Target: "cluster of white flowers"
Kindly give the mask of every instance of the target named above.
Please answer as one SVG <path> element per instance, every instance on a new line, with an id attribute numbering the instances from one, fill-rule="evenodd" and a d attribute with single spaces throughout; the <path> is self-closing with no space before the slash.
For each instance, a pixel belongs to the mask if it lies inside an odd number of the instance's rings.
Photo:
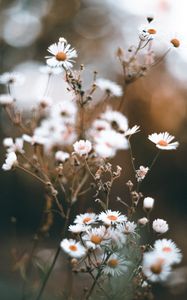
<path id="1" fill-rule="evenodd" d="M 173 264 L 180 263 L 181 259 L 182 259 L 182 255 L 180 251 L 177 247 L 175 243 L 171 240 L 163 239 L 159 239 L 161 240 L 156 240 L 156 241 L 153 247 L 153 250 L 150 251 L 145 253 L 143 257 L 143 271 L 147 278 L 151 281 L 162 281 L 166 280 L 171 273 L 171 267 Z"/>
<path id="2" fill-rule="evenodd" d="M 61 243 L 62 248 L 67 254 L 73 258 L 83 258 L 89 262 L 91 262 L 90 255 L 93 256 L 97 263 L 97 268 L 100 268 L 105 275 L 119 276 L 127 272 L 130 263 L 127 256 L 123 251 L 124 247 L 126 247 L 131 236 L 136 235 L 136 230 L 137 226 L 133 221 L 128 221 L 127 217 L 118 211 L 106 210 L 97 215 L 94 213 L 88 213 L 77 215 L 74 221 L 74 225 L 69 225 L 69 231 L 75 235 L 77 239 L 64 239 Z"/>

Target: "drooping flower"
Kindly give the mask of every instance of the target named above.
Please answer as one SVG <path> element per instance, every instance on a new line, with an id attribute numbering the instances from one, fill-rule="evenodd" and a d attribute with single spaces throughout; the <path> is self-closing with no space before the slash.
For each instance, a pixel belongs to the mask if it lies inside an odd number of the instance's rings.
<path id="1" fill-rule="evenodd" d="M 160 134 L 154 133 L 148 136 L 148 139 L 157 145 L 156 146 L 156 147 L 162 150 L 176 150 L 179 145 L 179 143 L 177 142 L 173 142 L 171 143 L 175 137 L 171 135 L 170 136 L 168 132 L 163 132 L 165 133 L 158 133 Z"/>
<path id="2" fill-rule="evenodd" d="M 153 230 L 157 232 L 158 233 L 163 233 L 167 232 L 169 228 L 168 224 L 165 220 L 161 219 L 157 219 L 153 221 L 152 226 Z"/>
<path id="3" fill-rule="evenodd" d="M 75 49 L 70 47 L 72 46 L 66 42 L 68 41 L 64 40 L 66 39 L 60 38 L 58 43 L 55 43 L 49 46 L 47 50 L 54 56 L 47 56 L 47 64 L 51 67 L 62 67 L 62 65 L 65 69 L 69 69 L 72 68 L 74 61 L 72 58 L 76 58 L 77 57 L 77 53 Z"/>
<path id="4" fill-rule="evenodd" d="M 182 259 L 182 255 L 180 250 L 176 245 L 171 239 L 159 239 L 161 240 L 156 240 L 154 247 L 155 251 L 162 252 L 166 261 L 171 264 L 178 263 L 180 263 Z"/>
<path id="5" fill-rule="evenodd" d="M 83 257 L 86 253 L 86 248 L 80 244 L 81 243 L 76 241 L 76 240 L 71 239 L 67 240 L 69 239 L 63 239 L 60 244 L 61 247 L 64 251 L 65 252 L 69 255 L 74 258 L 79 258 Z"/>
<path id="6" fill-rule="evenodd" d="M 81 156 L 86 155 L 91 151 L 92 147 L 92 145 L 90 141 L 86 140 L 80 140 L 76 142 L 73 145 L 75 153 L 79 154 Z"/>

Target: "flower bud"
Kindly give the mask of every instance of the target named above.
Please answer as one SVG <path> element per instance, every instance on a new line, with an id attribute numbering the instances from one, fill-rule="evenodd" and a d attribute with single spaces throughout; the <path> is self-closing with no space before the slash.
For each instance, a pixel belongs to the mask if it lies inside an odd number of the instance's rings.
<path id="1" fill-rule="evenodd" d="M 143 206 L 144 210 L 148 212 L 151 211 L 154 205 L 154 199 L 150 197 L 145 197 L 147 198 L 144 198 L 143 202 Z"/>

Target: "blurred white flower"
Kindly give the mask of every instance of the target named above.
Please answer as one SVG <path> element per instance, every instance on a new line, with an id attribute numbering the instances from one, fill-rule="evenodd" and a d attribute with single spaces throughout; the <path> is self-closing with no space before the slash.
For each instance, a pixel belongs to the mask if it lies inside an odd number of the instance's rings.
<path id="1" fill-rule="evenodd" d="M 7 153 L 7 158 L 6 156 L 5 162 L 2 166 L 2 168 L 4 171 L 8 171 L 12 169 L 14 165 L 15 166 L 17 163 L 17 157 L 15 153 L 16 152 L 9 152 L 11 153 Z"/>
<path id="2" fill-rule="evenodd" d="M 81 156 L 86 155 L 91 151 L 92 147 L 92 145 L 90 141 L 86 140 L 80 140 L 76 142 L 73 145 L 73 146 L 75 153 L 79 154 Z"/>
<path id="3" fill-rule="evenodd" d="M 10 137 L 3 139 L 3 145 L 7 148 L 7 152 L 13 152 L 24 153 L 23 146 L 24 141 L 23 138 L 15 138 L 15 143 L 11 137 Z"/>
<path id="4" fill-rule="evenodd" d="M 74 223 L 81 225 L 89 225 L 95 223 L 95 222 L 97 219 L 97 215 L 94 213 L 85 213 L 83 214 L 77 215 L 74 221 Z"/>
<path id="5" fill-rule="evenodd" d="M 143 203 L 143 207 L 144 209 L 149 211 L 152 210 L 152 209 L 154 205 L 154 199 L 150 197 L 146 197 L 145 199 L 144 197 Z"/>
<path id="6" fill-rule="evenodd" d="M 148 136 L 148 139 L 157 145 L 156 146 L 156 147 L 162 150 L 174 150 L 180 145 L 178 144 L 180 143 L 176 142 L 171 143 L 171 142 L 175 137 L 171 135 L 170 136 L 168 132 L 163 132 L 165 133 L 158 133 L 160 134 L 154 133 Z"/>
<path id="7" fill-rule="evenodd" d="M 107 79 L 102 78 L 98 78 L 95 82 L 95 83 L 100 89 L 105 91 L 107 94 L 112 95 L 118 97 L 122 96 L 123 94 L 123 92 L 122 87 L 114 82 Z"/>
<path id="8" fill-rule="evenodd" d="M 144 252 L 143 261 L 143 268 L 142 270 L 147 279 L 153 282 L 159 281 L 163 281 L 167 279 L 170 274 L 171 270 L 171 268 L 169 264 L 167 263 L 166 262 L 162 253 L 157 251 L 153 251 L 145 253 Z"/>
<path id="9" fill-rule="evenodd" d="M 90 230 L 90 226 L 85 225 L 81 224 L 77 224 L 75 225 L 70 225 L 68 230 L 73 233 L 78 234 L 82 232 L 84 232 L 88 230 L 89 228 Z"/>
<path id="10" fill-rule="evenodd" d="M 51 67 L 59 67 L 63 66 L 65 69 L 69 69 L 72 68 L 74 60 L 71 59 L 77 57 L 77 53 L 75 49 L 73 48 L 69 48 L 71 47 L 70 43 L 69 45 L 65 39 L 61 40 L 63 39 L 60 38 L 58 43 L 55 43 L 49 46 L 49 47 L 47 50 L 54 56 L 46 56 L 47 60 L 47 64 Z"/>
<path id="11" fill-rule="evenodd" d="M 106 264 L 103 268 L 102 270 L 103 274 L 107 275 L 116 276 L 120 276 L 127 272 L 127 263 L 125 259 L 120 257 L 120 256 L 114 253 L 115 254 L 112 254 L 106 262 Z"/>
<path id="12" fill-rule="evenodd" d="M 140 131 L 139 128 L 141 127 L 136 125 L 134 126 L 133 127 L 126 130 L 125 132 L 125 136 L 130 136 Z"/>
<path id="13" fill-rule="evenodd" d="M 7 72 L 1 75 L 0 76 L 0 83 L 3 84 L 9 84 L 20 85 L 24 83 L 25 79 L 25 78 L 21 73 L 15 72 Z"/>
<path id="14" fill-rule="evenodd" d="M 168 224 L 165 220 L 161 219 L 155 219 L 152 224 L 152 226 L 153 230 L 157 232 L 158 233 L 163 233 L 167 232 L 169 228 Z"/>
<path id="15" fill-rule="evenodd" d="M 69 153 L 62 151 L 57 151 L 55 154 L 55 159 L 58 161 L 63 162 L 67 160 L 70 156 Z"/>
<path id="16" fill-rule="evenodd" d="M 84 255 L 85 257 L 86 252 L 86 248 L 79 243 L 81 242 L 76 242 L 75 240 L 71 239 L 67 240 L 69 239 L 65 239 L 61 241 L 60 245 L 61 247 L 64 251 L 65 252 L 72 257 L 79 258 L 83 257 Z"/>
<path id="17" fill-rule="evenodd" d="M 13 103 L 14 101 L 14 99 L 11 95 L 7 94 L 1 94 L 0 97 L 0 104 L 3 105 L 8 105 Z"/>
<path id="18" fill-rule="evenodd" d="M 180 263 L 182 259 L 182 255 L 180 250 L 176 245 L 171 239 L 159 239 L 161 240 L 156 240 L 154 247 L 155 251 L 162 252 L 166 261 L 171 264 Z"/>
<path id="19" fill-rule="evenodd" d="M 145 217 L 141 218 L 138 220 L 138 222 L 140 225 L 145 225 L 150 221 Z"/>

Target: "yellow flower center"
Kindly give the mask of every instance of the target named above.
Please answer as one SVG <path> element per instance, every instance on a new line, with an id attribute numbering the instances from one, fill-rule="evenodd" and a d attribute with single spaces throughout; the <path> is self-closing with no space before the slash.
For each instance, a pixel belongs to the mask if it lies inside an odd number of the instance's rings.
<path id="1" fill-rule="evenodd" d="M 96 244 L 96 245 L 101 243 L 102 239 L 101 236 L 96 235 L 92 235 L 91 240 L 92 243 Z"/>
<path id="2" fill-rule="evenodd" d="M 109 267 L 113 268 L 117 267 L 118 263 L 118 260 L 116 259 L 110 259 L 107 263 Z"/>
<path id="3" fill-rule="evenodd" d="M 165 252 L 171 252 L 173 250 L 169 247 L 163 247 L 162 251 L 163 250 Z"/>
<path id="4" fill-rule="evenodd" d="M 64 61 L 68 58 L 67 57 L 66 53 L 65 53 L 61 51 L 62 52 L 58 52 L 55 57 L 57 57 L 55 58 L 59 61 Z"/>
<path id="5" fill-rule="evenodd" d="M 89 217 L 87 217 L 83 219 L 83 223 L 87 223 L 92 220 L 91 219 L 90 217 Z"/>
<path id="6" fill-rule="evenodd" d="M 148 28 L 148 33 L 151 34 L 156 34 L 156 30 L 152 28 L 150 28 L 149 30 Z"/>
<path id="7" fill-rule="evenodd" d="M 159 259 L 156 263 L 152 265 L 150 269 L 151 269 L 152 273 L 156 274 L 160 274 L 162 272 L 162 268 L 164 260 L 163 259 Z"/>
<path id="8" fill-rule="evenodd" d="M 71 251 L 77 251 L 77 246 L 75 245 L 70 245 L 69 248 Z"/>
<path id="9" fill-rule="evenodd" d="M 116 221 L 117 220 L 117 216 L 112 215 L 108 215 L 107 218 L 111 221 Z"/>
<path id="10" fill-rule="evenodd" d="M 160 140 L 157 144 L 160 146 L 168 146 L 168 143 L 164 140 Z"/>

